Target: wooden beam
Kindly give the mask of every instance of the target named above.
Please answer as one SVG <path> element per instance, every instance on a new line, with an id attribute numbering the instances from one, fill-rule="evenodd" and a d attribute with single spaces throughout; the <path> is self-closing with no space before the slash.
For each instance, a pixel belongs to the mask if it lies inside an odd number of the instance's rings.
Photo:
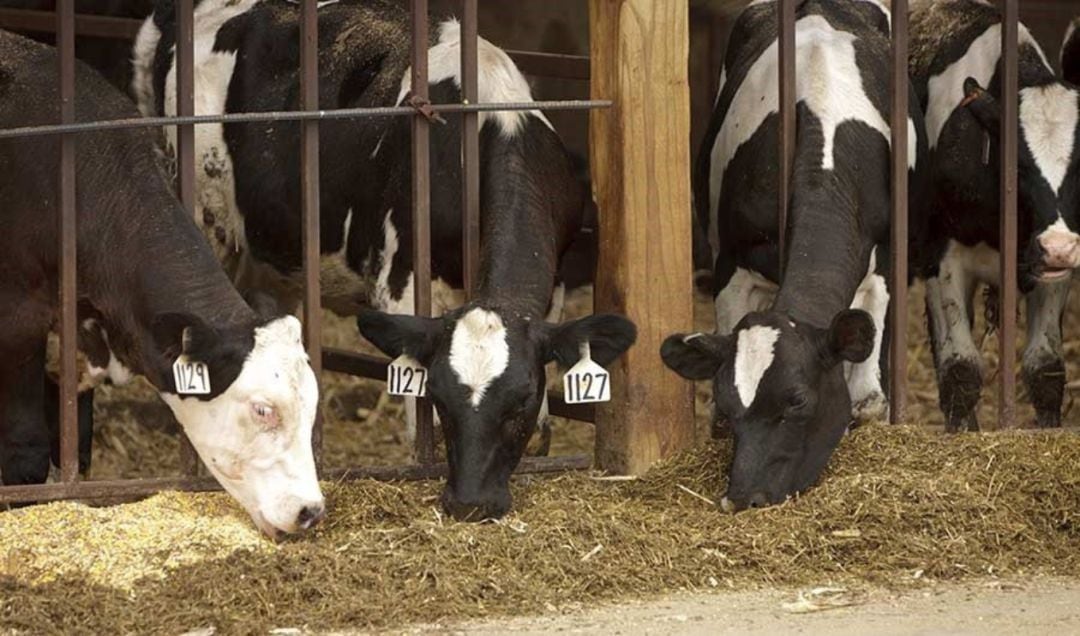
<path id="1" fill-rule="evenodd" d="M 688 446 L 693 440 L 693 386 L 664 367 L 658 352 L 665 336 L 691 328 L 693 319 L 691 244 L 689 87 L 688 82 L 688 3 L 684 0 L 590 0 L 591 97 L 614 100 L 614 108 L 590 113 L 591 159 L 594 192 L 599 209 L 600 248 L 595 300 L 597 311 L 623 312 L 638 324 L 638 343 L 612 367 L 612 401 L 597 408 L 596 460 L 598 467 L 615 473 L 643 473 L 652 463 Z"/>

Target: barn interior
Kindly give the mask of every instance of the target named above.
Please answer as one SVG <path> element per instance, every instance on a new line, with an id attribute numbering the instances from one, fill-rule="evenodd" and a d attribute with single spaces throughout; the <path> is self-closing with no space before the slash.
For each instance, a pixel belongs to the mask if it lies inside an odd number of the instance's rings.
<path id="1" fill-rule="evenodd" d="M 719 516 L 714 507 L 731 444 L 710 439 L 710 384 L 697 383 L 695 405 L 698 446 L 635 480 L 614 480 L 589 472 L 517 479 L 514 489 L 516 513 L 502 522 L 480 526 L 449 523 L 436 510 L 437 485 L 423 482 L 339 482 L 326 485 L 333 518 L 310 537 L 281 545 L 265 543 L 225 495 L 163 495 L 106 511 L 66 502 L 0 513 L 0 615 L 4 627 L 32 631 L 44 621 L 87 634 L 118 626 L 125 632 L 183 631 L 213 624 L 222 633 L 247 633 L 277 628 L 378 628 L 520 612 L 567 612 L 585 603 L 672 590 L 839 583 L 907 587 L 1006 574 L 1069 575 L 1080 571 L 1080 449 L 1061 434 L 944 437 L 921 285 L 911 288 L 908 306 L 908 426 L 869 425 L 858 430 L 842 445 L 823 485 L 799 502 L 735 517 Z M 95 398 L 95 431 L 90 481 L 181 475 L 178 426 L 151 386 L 140 378 L 127 385 L 100 387 Z M 384 382 L 329 372 L 323 373 L 324 469 L 403 465 L 411 462 L 402 401 L 386 394 Z M 589 18 L 583 2 L 480 2 L 480 35 L 504 48 L 588 56 Z M 689 0 L 692 153 L 696 154 L 710 114 L 728 33 L 745 0 Z M 976 305 L 976 334 L 987 369 L 978 415 L 984 430 L 996 429 L 998 342 L 987 307 L 985 291 Z M 1074 288 L 1064 322 L 1067 377 L 1063 428 L 1080 428 L 1080 294 Z M 1066 22 L 1078 11 L 1074 3 L 1028 0 L 1020 4 L 1021 18 L 1047 52 L 1058 51 Z M 595 436 L 593 424 L 555 417 L 550 456 L 591 455 Z M 323 345 L 376 354 L 359 336 L 353 319 L 324 311 Z M 549 117 L 572 153 L 588 158 L 588 113 L 554 111 Z M 529 76 L 536 99 L 587 99 L 589 80 Z M 80 52 L 121 87 L 130 81 L 124 57 L 118 65 L 116 41 L 100 49 L 87 37 Z M 566 320 L 593 312 L 592 287 L 586 281 L 567 295 Z M 694 330 L 711 331 L 714 322 L 712 297 L 698 290 L 694 303 Z M 149 3 L 132 1 L 122 8 L 77 5 L 80 12 L 140 17 Z M 594 234 L 585 234 L 572 257 L 591 276 Z M 49 0 L 1 0 L 0 28 L 7 9 L 51 9 Z M 1033 426 L 1034 412 L 1021 389 L 1019 421 Z M 453 13 L 457 0 L 431 0 L 431 13 Z M 1024 311 L 1018 316 L 1017 349 L 1023 350 Z M 551 389 L 561 386 L 554 366 L 548 374 Z M 22 31 L 48 41 L 44 31 Z"/>

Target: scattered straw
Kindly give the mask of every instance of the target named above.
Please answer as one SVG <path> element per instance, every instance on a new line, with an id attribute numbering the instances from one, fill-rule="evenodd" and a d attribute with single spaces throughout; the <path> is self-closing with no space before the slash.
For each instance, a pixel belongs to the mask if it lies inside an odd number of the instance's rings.
<path id="1" fill-rule="evenodd" d="M 248 549 L 254 531 L 237 533 L 238 545 L 159 573 L 147 571 L 195 549 L 189 517 L 204 517 L 209 525 L 234 523 L 232 516 L 214 516 L 205 495 L 168 495 L 137 504 L 102 510 L 63 506 L 66 522 L 133 523 L 166 507 L 176 526 L 157 527 L 160 535 L 151 546 L 96 532 L 67 531 L 51 513 L 0 513 L 0 530 L 5 546 L 36 545 L 44 534 L 59 533 L 72 556 L 65 560 L 31 552 L 28 563 L 0 578 L 0 628 L 88 633 L 175 633 L 212 626 L 220 633 L 265 633 L 272 629 L 374 628 L 567 608 L 600 601 L 674 591 L 773 585 L 856 588 L 869 584 L 903 588 L 956 579 L 1080 574 L 1080 438 L 1074 434 L 1005 433 L 948 437 L 916 428 L 865 426 L 845 439 L 825 483 L 801 498 L 773 508 L 728 515 L 678 487 L 715 499 L 723 490 L 722 466 L 730 458 L 727 444 L 710 445 L 679 456 L 635 481 L 598 481 L 583 473 L 521 480 L 514 484 L 516 513 L 502 523 L 460 524 L 440 516 L 432 501 L 441 484 L 358 482 L 327 486 L 331 517 L 312 536 L 269 549 Z M 80 551 L 112 560 L 113 566 L 90 577 L 81 569 L 93 561 L 76 555 Z M 39 572 L 62 560 L 72 564 L 44 583 Z M 170 551 L 168 560 L 154 554 L 161 548 Z"/>

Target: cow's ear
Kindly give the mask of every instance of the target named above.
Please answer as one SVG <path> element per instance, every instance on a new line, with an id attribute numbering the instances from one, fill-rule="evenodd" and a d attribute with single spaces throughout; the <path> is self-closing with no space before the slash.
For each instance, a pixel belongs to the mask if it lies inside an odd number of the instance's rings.
<path id="1" fill-rule="evenodd" d="M 830 366 L 843 361 L 854 363 L 864 362 L 872 353 L 876 331 L 872 318 L 866 311 L 850 309 L 841 312 L 834 318 L 827 332 L 827 348 L 825 357 Z"/>
<path id="2" fill-rule="evenodd" d="M 545 325 L 542 341 L 545 362 L 555 361 L 563 368 L 570 368 L 581 359 L 583 344 L 588 343 L 591 359 L 602 366 L 607 366 L 625 352 L 636 340 L 636 327 L 633 322 L 622 316 L 613 314 L 598 314 L 555 325 Z"/>
<path id="3" fill-rule="evenodd" d="M 278 299 L 262 291 L 253 290 L 243 294 L 244 299 L 249 306 L 255 313 L 261 323 L 264 324 L 278 318 L 284 316 L 287 312 L 283 311 Z"/>
<path id="4" fill-rule="evenodd" d="M 969 110 L 980 124 L 993 138 L 998 138 L 1000 131 L 1000 107 L 996 99 L 977 82 L 974 78 L 968 77 L 964 82 L 963 88 L 965 97 L 961 104 Z"/>
<path id="5" fill-rule="evenodd" d="M 391 314 L 374 310 L 366 309 L 361 311 L 357 318 L 357 326 L 362 335 L 377 348 L 391 358 L 396 358 L 404 353 L 422 364 L 427 365 L 434 354 L 438 337 L 442 330 L 442 320 L 434 318 L 428 318 L 406 315 Z"/>
<path id="6" fill-rule="evenodd" d="M 183 354 L 193 361 L 207 361 L 220 340 L 218 332 L 200 318 L 191 313 L 161 313 L 151 321 L 151 334 L 158 352 L 171 363 Z"/>
<path id="7" fill-rule="evenodd" d="M 696 333 L 692 334 L 675 334 L 667 338 L 661 346 L 660 354 L 665 365 L 686 379 L 695 380 L 712 379 L 723 362 L 725 337 L 711 334 Z"/>

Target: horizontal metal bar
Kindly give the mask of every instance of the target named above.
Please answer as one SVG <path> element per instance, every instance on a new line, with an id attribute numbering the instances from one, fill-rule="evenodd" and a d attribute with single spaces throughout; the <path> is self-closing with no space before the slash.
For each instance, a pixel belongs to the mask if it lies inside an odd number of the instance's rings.
<path id="1" fill-rule="evenodd" d="M 583 80 L 589 80 L 591 76 L 590 58 L 588 56 L 557 54 L 530 51 L 506 50 L 505 52 L 511 57 L 520 71 L 527 75 L 564 79 Z"/>
<path id="2" fill-rule="evenodd" d="M 143 20 L 83 14 L 75 14 L 75 35 L 116 39 L 135 39 Z M 55 14 L 50 11 L 42 11 L 4 8 L 0 8 L 0 26 L 6 29 L 48 33 L 56 33 Z"/>
<path id="3" fill-rule="evenodd" d="M 69 499 L 94 500 L 144 497 L 163 491 L 205 492 L 222 490 L 220 486 L 214 479 L 206 477 L 163 478 L 76 482 L 0 487 L 0 504 L 28 502 L 43 502 Z M 448 468 L 444 462 L 425 466 L 417 464 L 387 467 L 361 467 L 328 471 L 320 477 L 326 481 L 371 479 L 386 481 L 421 480 L 445 478 Z M 535 474 L 589 469 L 593 463 L 591 457 L 582 455 L 552 457 L 524 457 L 514 474 Z"/>
<path id="4" fill-rule="evenodd" d="M 91 132 L 132 128 L 190 124 L 267 122 L 274 121 L 303 121 L 416 115 L 416 110 L 408 106 L 304 111 L 277 111 L 177 117 L 144 117 L 60 125 L 36 126 L 5 129 L 0 129 L 0 139 L 32 136 Z M 613 106 L 611 100 L 557 100 L 551 101 L 467 104 L 438 104 L 430 106 L 434 112 L 444 113 L 525 111 L 538 110 L 544 111 L 601 109 Z"/>
<path id="5" fill-rule="evenodd" d="M 324 348 L 322 358 L 324 370 L 378 380 L 385 380 L 389 359 L 381 357 L 333 348 Z M 595 406 L 591 404 L 567 404 L 559 391 L 548 391 L 549 414 L 556 416 L 591 423 L 595 422 Z"/>

